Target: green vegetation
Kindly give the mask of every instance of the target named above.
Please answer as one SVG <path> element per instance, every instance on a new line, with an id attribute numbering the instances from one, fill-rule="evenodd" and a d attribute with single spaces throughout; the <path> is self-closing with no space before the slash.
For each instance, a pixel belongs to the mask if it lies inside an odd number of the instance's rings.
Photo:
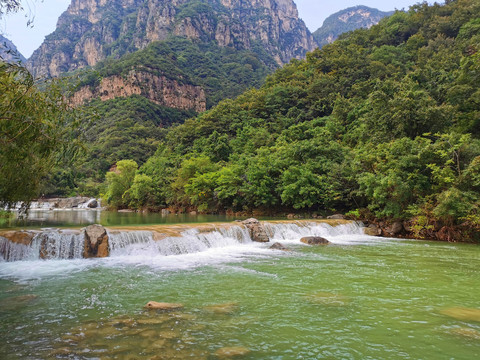
<path id="1" fill-rule="evenodd" d="M 80 113 L 69 108 L 64 99 L 64 90 L 60 83 L 52 82 L 39 86 L 34 81 L 30 73 L 24 68 L 15 64 L 10 64 L 0 61 L 0 208 L 12 206 L 15 202 L 23 201 L 27 202 L 39 196 L 41 191 L 43 178 L 48 175 L 53 167 L 61 162 L 65 163 L 74 159 L 78 148 L 77 143 L 81 138 L 78 134 Z"/>
<path id="2" fill-rule="evenodd" d="M 475 0 L 458 0 L 442 5 L 415 5 L 407 12 L 398 12 L 368 30 L 358 30 L 336 42 L 308 55 L 305 61 L 293 61 L 269 77 L 262 88 L 249 90 L 234 100 L 226 100 L 205 113 L 169 130 L 156 153 L 138 170 L 136 189 L 153 189 L 153 197 L 137 196 L 131 207 L 158 206 L 194 207 L 204 211 L 244 210 L 257 208 L 320 211 L 352 211 L 381 218 L 400 219 L 414 218 L 417 226 L 429 226 L 434 220 L 446 224 L 479 224 L 480 186 L 480 49 L 479 2 Z"/>

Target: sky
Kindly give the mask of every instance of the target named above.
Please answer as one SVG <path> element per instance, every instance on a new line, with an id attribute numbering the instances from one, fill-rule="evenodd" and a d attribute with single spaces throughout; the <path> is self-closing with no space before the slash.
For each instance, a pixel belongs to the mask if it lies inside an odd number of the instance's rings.
<path id="1" fill-rule="evenodd" d="M 27 58 L 31 55 L 33 51 L 39 47 L 43 41 L 45 36 L 51 33 L 55 30 L 57 19 L 67 8 L 71 0 L 23 0 L 25 10 L 20 13 L 12 15 L 0 20 L 0 33 L 14 42 L 20 52 Z M 307 26 L 312 32 L 318 29 L 322 25 L 325 18 L 334 13 L 349 7 L 360 5 L 364 5 L 386 11 L 398 9 L 408 9 L 409 6 L 419 2 L 419 0 L 338 0 L 334 1 L 322 0 L 294 0 L 297 5 L 299 15 L 305 22 Z M 28 19 L 33 19 L 33 26 L 27 26 Z"/>

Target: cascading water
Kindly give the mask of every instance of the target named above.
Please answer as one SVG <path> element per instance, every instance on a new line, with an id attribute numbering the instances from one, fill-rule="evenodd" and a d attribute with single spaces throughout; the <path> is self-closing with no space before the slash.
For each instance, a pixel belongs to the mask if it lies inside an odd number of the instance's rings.
<path id="1" fill-rule="evenodd" d="M 141 254 L 154 256 L 161 255 L 165 256 L 187 254 L 202 252 L 212 248 L 217 248 L 249 243 L 252 242 L 247 229 L 239 226 L 234 226 L 227 228 L 222 228 L 209 232 L 203 233 L 196 229 L 192 229 L 182 232 L 181 237 L 167 237 L 159 241 L 155 241 L 151 232 L 141 231 L 110 233 L 109 238 L 111 256 L 137 255 Z"/>
<path id="2" fill-rule="evenodd" d="M 151 231 L 113 231 L 108 234 L 109 239 L 110 257 L 140 256 L 150 258 L 200 253 L 215 249 L 243 246 L 249 244 L 258 248 L 264 248 L 269 245 L 253 244 L 249 231 L 246 227 L 240 226 L 219 227 L 207 233 L 194 227 L 184 231 L 178 236 L 171 236 L 156 241 Z M 39 233 L 33 239 L 30 246 L 13 243 L 4 238 L 0 238 L 0 253 L 5 261 L 52 259 L 56 260 L 79 259 L 83 257 L 85 238 L 84 232 L 78 233 L 51 230 Z M 262 223 L 271 242 L 286 242 L 292 244 L 298 243 L 301 238 L 307 236 L 318 236 L 325 237 L 333 243 L 345 244 L 363 242 L 375 241 L 374 238 L 364 235 L 362 225 L 353 222 L 335 226 L 319 222 L 271 223 Z"/>

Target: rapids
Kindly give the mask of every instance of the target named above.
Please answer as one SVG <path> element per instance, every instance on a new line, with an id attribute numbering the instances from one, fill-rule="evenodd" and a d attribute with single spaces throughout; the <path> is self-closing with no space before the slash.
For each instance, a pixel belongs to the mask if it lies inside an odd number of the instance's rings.
<path id="1" fill-rule="evenodd" d="M 246 229 L 236 224 L 212 226 L 210 230 L 195 225 L 174 227 L 177 234 L 165 231 L 163 240 L 156 240 L 158 228 L 120 230 L 109 229 L 111 257 L 99 259 L 80 259 L 80 235 L 72 230 L 46 230 L 36 236 L 31 246 L 16 245 L 0 240 L 0 251 L 9 256 L 0 261 L 0 350 L 2 359 L 118 359 L 218 359 L 230 352 L 244 353 L 237 358 L 281 360 L 337 358 L 346 359 L 473 359 L 480 356 L 479 289 L 478 285 L 480 252 L 479 246 L 381 238 L 365 236 L 361 225 L 353 222 L 334 226 L 319 222 L 266 222 L 265 226 L 271 241 L 265 244 L 252 242 Z M 142 308 L 150 300 L 184 304 L 184 309 L 171 312 L 151 312 Z M 298 241 L 305 236 L 323 236 L 332 243 L 327 246 L 307 246 Z M 52 259 L 39 259 L 37 248 L 42 236 L 47 238 Z M 291 251 L 270 250 L 271 243 L 279 241 Z"/>

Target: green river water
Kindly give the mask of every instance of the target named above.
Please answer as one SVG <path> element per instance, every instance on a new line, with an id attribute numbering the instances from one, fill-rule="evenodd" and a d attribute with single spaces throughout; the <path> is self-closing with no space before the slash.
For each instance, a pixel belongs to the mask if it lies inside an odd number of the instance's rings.
<path id="1" fill-rule="evenodd" d="M 105 260 L 67 260 L 0 262 L 0 358 L 5 359 L 209 359 L 228 358 L 220 349 L 227 347 L 241 348 L 230 351 L 249 352 L 233 358 L 255 359 L 480 359 L 480 318 L 478 313 L 459 308 L 480 308 L 480 248 L 474 245 L 380 239 L 318 247 L 289 243 L 292 252 L 269 251 L 264 245 L 242 245 L 245 249 L 206 251 L 200 263 L 191 262 L 198 254 L 174 255 L 164 267 L 156 258 L 147 260 L 144 255 L 127 255 Z M 151 300 L 184 304 L 184 309 L 172 312 L 147 311 L 142 307 Z"/>

